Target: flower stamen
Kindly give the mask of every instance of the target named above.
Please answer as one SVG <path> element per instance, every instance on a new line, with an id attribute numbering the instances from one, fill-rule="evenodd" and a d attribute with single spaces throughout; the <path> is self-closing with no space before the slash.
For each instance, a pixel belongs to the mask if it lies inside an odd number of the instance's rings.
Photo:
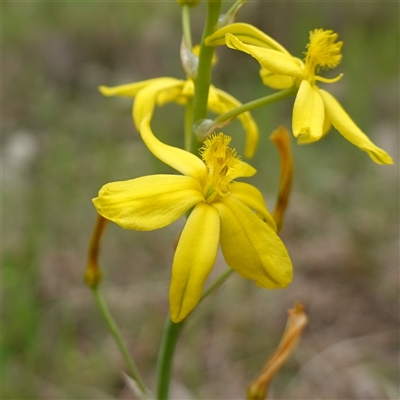
<path id="1" fill-rule="evenodd" d="M 235 149 L 230 148 L 229 145 L 231 138 L 223 133 L 217 133 L 219 134 L 214 134 L 204 141 L 203 146 L 200 150 L 200 154 L 207 167 L 207 180 L 205 190 L 207 201 L 212 201 L 215 197 L 218 194 L 223 197 L 229 194 L 229 184 L 233 178 L 233 169 L 240 159 Z"/>
<path id="2" fill-rule="evenodd" d="M 340 62 L 342 58 L 341 49 L 343 44 L 342 40 L 337 42 L 338 35 L 331 30 L 315 29 L 314 31 L 310 31 L 309 42 L 307 45 L 307 50 L 305 60 L 307 72 L 311 75 L 315 75 L 315 70 L 320 68 L 325 69 L 336 67 Z"/>
<path id="3" fill-rule="evenodd" d="M 315 81 L 318 81 L 326 83 L 334 83 L 340 80 L 344 75 L 343 73 L 340 73 L 337 77 L 333 78 L 325 78 L 320 76 L 316 76 L 314 77 Z"/>

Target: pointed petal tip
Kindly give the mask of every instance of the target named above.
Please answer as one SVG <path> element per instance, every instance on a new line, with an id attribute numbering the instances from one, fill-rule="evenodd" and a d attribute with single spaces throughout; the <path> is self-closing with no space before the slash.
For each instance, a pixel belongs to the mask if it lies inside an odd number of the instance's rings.
<path id="1" fill-rule="evenodd" d="M 234 170 L 232 179 L 235 179 L 241 177 L 250 177 L 256 174 L 257 170 L 249 164 L 245 162 L 240 160 L 240 162 L 235 166 L 235 170 Z"/>
<path id="2" fill-rule="evenodd" d="M 172 322 L 177 324 L 178 323 L 182 321 L 183 321 L 186 316 L 187 315 L 181 315 L 181 313 L 179 311 L 170 309 L 170 317 Z"/>
<path id="3" fill-rule="evenodd" d="M 390 156 L 388 156 L 388 158 L 387 162 L 386 162 L 383 164 L 390 165 L 394 165 L 394 162 Z"/>
<path id="4" fill-rule="evenodd" d="M 319 139 L 312 136 L 310 132 L 302 132 L 295 135 L 294 135 L 297 139 L 297 144 L 300 145 L 304 145 L 314 143 L 318 141 Z"/>
<path id="5" fill-rule="evenodd" d="M 373 151 L 368 151 L 368 154 L 373 161 L 378 164 L 383 165 L 392 165 L 394 164 L 393 160 L 388 153 L 387 153 L 383 150 L 379 148 L 377 150 Z"/>
<path id="6" fill-rule="evenodd" d="M 326 113 L 332 124 L 341 135 L 350 142 L 368 154 L 372 160 L 378 164 L 388 164 L 386 165 L 394 164 L 392 158 L 383 150 L 374 144 L 368 137 L 355 123 L 332 94 L 322 89 L 318 89 L 324 102 Z"/>
<path id="7" fill-rule="evenodd" d="M 181 303 L 180 302 L 179 307 L 176 302 L 175 303 L 171 297 L 171 292 L 170 295 L 169 301 L 170 307 L 170 315 L 171 321 L 175 323 L 179 323 L 183 321 L 193 310 L 196 306 L 190 307 L 190 308 Z"/>
<path id="8" fill-rule="evenodd" d="M 287 276 L 283 277 L 281 277 L 282 279 L 278 281 L 277 279 L 272 285 L 271 282 L 268 282 L 268 286 L 265 281 L 259 281 L 255 280 L 255 284 L 260 287 L 270 289 L 268 290 L 281 289 L 285 289 L 292 283 L 293 277 L 293 269 L 291 264 L 290 266 L 290 270 L 287 271 Z"/>
<path id="9" fill-rule="evenodd" d="M 204 202 L 200 202 L 195 207 L 189 217 L 183 229 L 175 254 L 172 269 L 172 275 L 169 298 L 171 313 L 171 318 L 173 322 L 179 322 L 185 318 L 197 305 L 201 298 L 204 285 L 214 265 L 218 249 L 220 226 L 220 220 L 218 212 L 212 207 Z"/>
<path id="10" fill-rule="evenodd" d="M 102 86 L 98 86 L 98 89 L 102 95 L 106 96 L 110 96 L 112 95 L 111 90 L 112 89 L 106 86 L 100 85 Z"/>

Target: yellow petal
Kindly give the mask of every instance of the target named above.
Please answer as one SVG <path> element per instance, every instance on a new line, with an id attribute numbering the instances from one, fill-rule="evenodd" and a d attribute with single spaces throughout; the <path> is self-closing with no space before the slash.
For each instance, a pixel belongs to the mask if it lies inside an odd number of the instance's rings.
<path id="1" fill-rule="evenodd" d="M 99 91 L 105 96 L 112 96 L 135 97 L 138 92 L 149 84 L 157 81 L 161 78 L 155 78 L 146 80 L 133 83 L 116 86 L 115 87 L 99 86 Z"/>
<path id="2" fill-rule="evenodd" d="M 252 158 L 257 148 L 259 138 L 259 134 L 258 127 L 256 123 L 249 112 L 244 113 L 239 115 L 238 118 L 242 125 L 242 126 L 246 133 L 246 137 L 244 149 L 244 155 L 248 158 Z"/>
<path id="3" fill-rule="evenodd" d="M 270 71 L 279 75 L 288 75 L 294 77 L 303 77 L 303 69 L 298 63 L 297 59 L 288 54 L 283 53 L 279 51 L 269 49 L 251 45 L 246 45 L 230 33 L 226 33 L 226 43 L 228 47 L 250 54 L 253 57 L 259 62 L 262 67 Z"/>
<path id="4" fill-rule="evenodd" d="M 217 253 L 219 239 L 220 221 L 218 212 L 208 204 L 202 202 L 197 204 L 191 213 L 185 225 L 178 244 L 174 258 L 169 296 L 171 316 L 172 321 L 176 323 L 184 319 L 187 315 L 197 304 L 201 297 L 204 284 L 214 265 Z"/>
<path id="5" fill-rule="evenodd" d="M 220 101 L 219 93 L 218 89 L 213 85 L 210 85 L 207 103 L 207 107 L 212 111 L 217 113 L 221 113 L 226 111 L 227 109 L 222 105 L 223 108 L 219 111 L 214 111 L 214 108 L 217 107 L 221 100 Z"/>
<path id="6" fill-rule="evenodd" d="M 329 93 L 321 89 L 319 91 L 324 103 L 326 112 L 333 126 L 349 141 L 364 151 L 366 151 L 373 161 L 379 164 L 393 164 L 391 157 L 383 150 L 373 144 L 371 140 L 365 135 L 344 110 L 336 99 Z"/>
<path id="7" fill-rule="evenodd" d="M 310 84 L 307 80 L 303 80 L 300 85 L 295 101 L 293 111 L 292 127 L 294 136 L 298 137 L 302 134 L 302 143 L 310 143 L 319 140 L 323 134 L 323 128 L 325 115 L 324 110 L 324 105 L 321 97 L 317 89 Z"/>
<path id="8" fill-rule="evenodd" d="M 254 154 L 258 144 L 259 134 L 258 127 L 256 123 L 249 112 L 246 112 L 241 114 L 237 117 L 241 123 L 244 130 L 245 130 L 246 134 L 245 148 L 244 152 L 246 157 L 251 158 Z M 216 96 L 215 101 L 211 101 L 209 96 L 208 104 L 208 108 L 212 111 L 218 114 L 221 114 L 242 105 L 242 103 L 232 96 L 226 92 L 217 88 L 213 87 L 212 91 L 210 86 L 210 93 L 215 92 Z"/>
<path id="9" fill-rule="evenodd" d="M 175 102 L 181 105 L 186 105 L 188 100 L 194 97 L 194 83 L 192 79 L 188 79 L 185 81 L 181 81 L 183 85 L 177 85 L 176 88 L 161 92 L 158 97 L 157 105 L 160 106 L 170 102 Z"/>
<path id="10" fill-rule="evenodd" d="M 225 37 L 226 33 L 230 33 L 236 36 L 238 39 L 247 44 L 268 48 L 279 51 L 283 53 L 289 54 L 287 50 L 280 44 L 269 36 L 252 25 L 244 23 L 234 23 L 223 27 L 215 32 L 204 40 L 207 46 L 219 46 L 225 44 Z"/>
<path id="11" fill-rule="evenodd" d="M 271 228 L 259 218 L 244 204 L 230 195 L 211 205 L 217 209 L 221 218 L 221 225 L 220 242 L 222 251 L 227 264 L 238 272 L 244 278 L 254 280 L 258 286 L 270 288 L 280 288 L 285 287 L 292 281 L 292 265 L 286 249 L 281 240 Z"/>
<path id="12" fill-rule="evenodd" d="M 163 93 L 167 96 L 172 94 L 177 98 L 180 94 L 180 90 L 178 89 L 183 87 L 184 81 L 173 78 L 158 78 L 149 84 L 137 93 L 133 108 L 133 119 L 137 130 L 139 130 L 141 123 L 145 116 L 149 114 L 152 116 L 154 108 L 158 101 L 159 96 Z M 175 97 L 168 97 L 169 101 L 173 101 Z"/>
<path id="13" fill-rule="evenodd" d="M 292 87 L 294 83 L 295 79 L 293 77 L 285 75 L 278 75 L 264 68 L 260 68 L 260 76 L 264 84 L 265 85 L 270 87 L 274 89 L 284 89 Z"/>
<path id="14" fill-rule="evenodd" d="M 241 161 L 239 161 L 234 167 L 233 171 L 229 173 L 232 180 L 235 179 L 239 177 L 250 177 L 254 175 L 257 171 L 256 169 L 249 164 L 245 162 Z"/>
<path id="15" fill-rule="evenodd" d="M 101 216 L 116 223 L 126 229 L 130 229 L 146 231 L 161 228 L 170 224 L 179 218 L 196 203 L 204 200 L 199 182 L 189 177 L 177 175 L 152 175 L 125 181 L 113 182 L 105 185 L 100 189 L 98 198 L 93 199 L 94 205 Z"/>
<path id="16" fill-rule="evenodd" d="M 192 98 L 194 95 L 195 90 L 194 83 L 192 79 L 187 79 L 184 84 L 182 89 L 182 93 L 184 96 Z"/>
<path id="17" fill-rule="evenodd" d="M 217 108 L 220 103 L 219 95 L 218 94 L 217 90 L 214 85 L 210 85 L 208 95 L 208 108 L 212 111 L 216 113 L 221 113 L 227 111 L 225 110 L 227 109 L 222 106 L 219 107 L 221 108 Z M 185 84 L 182 90 L 182 95 L 183 95 L 189 98 L 193 98 L 194 96 L 195 88 L 194 83 L 192 79 L 188 79 L 185 83 Z M 215 110 L 214 111 L 214 107 L 216 108 Z"/>
<path id="18" fill-rule="evenodd" d="M 184 86 L 184 82 L 182 81 L 172 86 L 165 90 L 160 91 L 157 97 L 157 106 L 161 107 L 165 105 L 166 104 L 173 102 L 177 103 L 181 105 L 185 105 L 187 102 L 187 97 L 183 93 L 182 87 Z"/>
<path id="19" fill-rule="evenodd" d="M 197 180 L 202 184 L 205 182 L 206 176 L 206 166 L 200 158 L 182 149 L 167 145 L 158 140 L 154 135 L 150 127 L 150 121 L 151 115 L 149 114 L 143 121 L 140 128 L 140 133 L 142 138 L 146 145 L 153 155 L 166 164 L 180 172 Z"/>
<path id="20" fill-rule="evenodd" d="M 323 127 L 323 135 L 321 136 L 325 136 L 330 130 L 332 126 L 332 125 L 328 116 L 327 117 L 327 113 L 325 111 L 325 115 Z"/>
<path id="21" fill-rule="evenodd" d="M 274 231 L 276 231 L 276 225 L 274 219 L 267 209 L 266 206 L 265 201 L 260 191 L 255 187 L 249 184 L 241 182 L 232 182 L 229 187 L 231 196 L 239 200 L 251 209 L 257 212 L 262 218 L 265 222 L 269 224 Z"/>

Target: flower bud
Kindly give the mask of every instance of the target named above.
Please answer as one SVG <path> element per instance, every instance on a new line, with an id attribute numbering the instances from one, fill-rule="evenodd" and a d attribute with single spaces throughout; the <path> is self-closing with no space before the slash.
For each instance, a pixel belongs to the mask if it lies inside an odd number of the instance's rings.
<path id="1" fill-rule="evenodd" d="M 201 119 L 194 124 L 193 129 L 194 127 L 194 132 L 198 140 L 202 142 L 210 134 L 215 131 L 216 126 L 217 126 L 213 120 L 209 119 Z"/>
<path id="2" fill-rule="evenodd" d="M 281 126 L 274 131 L 270 137 L 270 139 L 276 146 L 279 152 L 281 163 L 281 172 L 279 188 L 279 192 L 277 198 L 277 203 L 273 215 L 275 221 L 277 226 L 277 231 L 279 232 L 283 225 L 283 220 L 290 196 L 292 185 L 294 164 L 290 144 L 290 137 L 285 127 Z"/>
<path id="3" fill-rule="evenodd" d="M 102 273 L 98 266 L 96 265 L 96 266 L 87 268 L 84 275 L 84 280 L 87 285 L 91 288 L 96 288 L 99 284 L 102 278 Z"/>
<path id="4" fill-rule="evenodd" d="M 251 382 L 247 389 L 247 400 L 264 400 L 267 394 L 269 385 L 272 379 L 276 374 L 293 351 L 299 339 L 302 332 L 307 324 L 308 318 L 301 303 L 296 303 L 293 309 L 288 310 L 288 317 L 287 324 L 280 343 L 277 349 L 268 360 L 258 378 Z"/>
<path id="5" fill-rule="evenodd" d="M 198 67 L 198 51 L 196 55 L 192 49 L 188 49 L 186 45 L 184 38 L 181 43 L 180 55 L 183 68 L 188 78 L 195 79 L 196 79 L 197 75 Z"/>
<path id="6" fill-rule="evenodd" d="M 95 226 L 91 237 L 88 254 L 88 260 L 86 270 L 84 276 L 85 283 L 92 288 L 96 288 L 101 281 L 102 275 L 98 262 L 99 255 L 100 249 L 100 242 L 106 226 L 108 222 L 108 220 L 98 214 Z"/>
<path id="7" fill-rule="evenodd" d="M 238 0 L 240 1 L 236 1 L 228 11 L 226 14 L 223 14 L 219 16 L 218 21 L 216 28 L 217 29 L 219 29 L 223 27 L 231 24 L 235 22 L 238 13 L 241 8 L 248 0 Z"/>

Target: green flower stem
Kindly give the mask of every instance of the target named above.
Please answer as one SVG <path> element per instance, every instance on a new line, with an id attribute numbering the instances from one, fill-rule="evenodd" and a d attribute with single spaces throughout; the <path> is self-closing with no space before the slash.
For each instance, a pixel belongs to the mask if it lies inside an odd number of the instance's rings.
<path id="1" fill-rule="evenodd" d="M 236 1 L 224 15 L 222 19 L 222 21 L 220 21 L 219 28 L 222 28 L 222 26 L 225 26 L 234 22 L 235 22 L 237 13 L 243 5 L 243 4 L 247 2 L 249 0 L 236 0 Z"/>
<path id="2" fill-rule="evenodd" d="M 291 96 L 295 94 L 299 90 L 295 87 L 291 87 L 291 88 L 283 90 L 261 98 L 251 101 L 240 106 L 236 108 L 230 110 L 220 115 L 213 120 L 216 125 L 227 121 L 234 118 L 243 113 L 278 101 L 282 100 Z"/>
<path id="3" fill-rule="evenodd" d="M 160 348 L 157 366 L 158 383 L 157 392 L 157 400 L 168 400 L 169 396 L 169 387 L 173 358 L 176 345 L 181 331 L 186 320 L 176 323 L 172 322 L 169 315 L 168 315 L 164 330 L 162 341 Z M 234 271 L 230 268 L 222 274 L 203 294 L 199 302 L 203 301 L 207 296 L 220 287 L 233 272 Z"/>
<path id="4" fill-rule="evenodd" d="M 205 27 L 203 33 L 200 49 L 198 71 L 195 83 L 194 108 L 194 112 L 193 119 L 194 123 L 207 117 L 207 105 L 209 88 L 211 81 L 211 63 L 215 48 L 206 46 L 204 43 L 205 38 L 213 33 L 218 20 L 221 6 L 221 0 L 208 0 L 208 12 Z M 192 152 L 197 155 L 198 145 L 197 138 L 192 145 Z"/>
<path id="5" fill-rule="evenodd" d="M 200 303 L 210 294 L 221 286 L 234 271 L 233 269 L 229 268 L 219 277 L 206 289 L 201 298 L 199 302 Z"/>
<path id="6" fill-rule="evenodd" d="M 172 322 L 169 313 L 168 315 L 163 334 L 162 341 L 159 351 L 157 365 L 157 380 L 158 384 L 157 389 L 157 400 L 167 400 L 169 397 L 169 388 L 172 365 L 174 355 L 177 342 L 185 320 L 178 323 Z"/>
<path id="7" fill-rule="evenodd" d="M 234 16 L 237 12 L 240 7 L 241 6 L 249 0 L 236 0 L 236 1 L 230 8 L 225 15 Z"/>
<path id="8" fill-rule="evenodd" d="M 136 382 L 137 386 L 144 395 L 149 395 L 150 391 L 146 387 L 140 375 L 135 363 L 131 357 L 123 340 L 120 332 L 115 321 L 112 316 L 102 296 L 99 291 L 98 287 L 94 287 L 92 290 L 94 296 L 97 304 L 106 323 L 128 367 L 129 372 L 131 376 Z"/>
<path id="9" fill-rule="evenodd" d="M 188 104 L 185 115 L 185 148 L 191 147 L 193 153 L 197 154 L 199 144 L 197 140 L 188 139 L 193 135 L 192 128 L 193 122 L 207 117 L 207 107 L 209 87 L 211 82 L 211 63 L 215 48 L 211 47 L 205 46 L 204 39 L 213 33 L 215 27 L 218 21 L 221 5 L 221 0 L 208 0 L 208 12 L 200 48 L 199 61 L 197 76 L 195 83 L 195 92 L 193 104 Z M 159 352 L 157 367 L 158 384 L 157 389 L 157 400 L 167 400 L 169 397 L 169 386 L 173 359 L 177 342 L 185 321 L 178 323 L 171 322 L 170 315 L 168 315 Z M 188 48 L 192 48 L 188 41 L 190 36 L 189 27 L 189 11 L 183 7 L 182 16 L 182 20 L 185 42 Z"/>
<path id="10" fill-rule="evenodd" d="M 192 137 L 193 115 L 193 100 L 189 98 L 185 107 L 185 111 L 184 132 L 184 144 L 185 150 L 189 152 L 191 151 L 192 141 Z"/>
<path id="11" fill-rule="evenodd" d="M 191 50 L 193 46 L 192 45 L 191 33 L 190 24 L 190 11 L 191 7 L 187 4 L 182 5 L 182 27 L 184 39 L 186 46 L 188 50 Z"/>
<path id="12" fill-rule="evenodd" d="M 184 146 L 186 151 L 191 151 L 192 136 L 193 114 L 193 100 L 189 98 L 185 108 L 184 135 Z M 187 4 L 182 4 L 182 28 L 185 45 L 188 51 L 191 51 L 192 47 L 191 29 L 190 22 L 190 14 L 191 6 Z"/>

